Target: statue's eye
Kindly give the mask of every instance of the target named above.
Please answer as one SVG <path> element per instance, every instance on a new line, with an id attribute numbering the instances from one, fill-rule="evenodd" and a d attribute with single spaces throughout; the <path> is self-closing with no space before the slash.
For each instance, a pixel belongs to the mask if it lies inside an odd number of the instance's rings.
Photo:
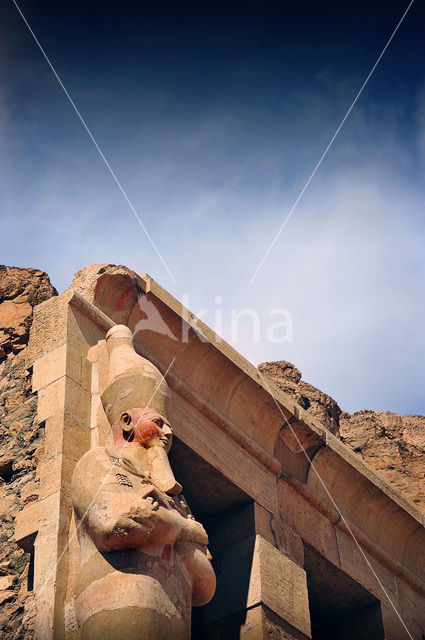
<path id="1" fill-rule="evenodd" d="M 154 422 L 160 428 L 162 428 L 164 424 L 164 421 L 160 418 L 155 418 L 151 421 Z"/>
<path id="2" fill-rule="evenodd" d="M 125 412 L 123 414 L 122 412 L 121 418 L 122 422 L 126 425 L 130 425 L 131 423 L 131 417 L 129 413 Z"/>

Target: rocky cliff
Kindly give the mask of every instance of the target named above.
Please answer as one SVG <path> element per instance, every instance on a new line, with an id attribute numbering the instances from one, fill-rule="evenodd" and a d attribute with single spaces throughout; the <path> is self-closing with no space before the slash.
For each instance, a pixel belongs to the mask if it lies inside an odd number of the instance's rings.
<path id="1" fill-rule="evenodd" d="M 339 419 L 342 412 L 336 401 L 310 384 L 303 381 L 301 372 L 292 364 L 286 361 L 277 361 L 275 362 L 267 362 L 259 365 L 258 368 L 262 373 L 272 379 L 275 384 L 283 391 L 289 395 L 304 409 L 309 412 L 319 420 L 333 433 L 337 434 L 339 429 Z"/>
<path id="2" fill-rule="evenodd" d="M 342 411 L 334 399 L 302 380 L 300 371 L 291 363 L 283 361 L 261 363 L 258 368 L 265 375 L 271 378 L 276 385 L 290 395 L 307 411 L 313 415 L 364 459 L 371 467 L 403 493 L 420 508 L 425 510 L 425 416 L 415 415 L 406 415 L 402 416 L 388 412 L 377 412 L 369 410 L 358 411 L 351 415 Z"/>
<path id="3" fill-rule="evenodd" d="M 343 412 L 340 417 L 339 430 L 339 436 L 341 440 L 353 448 L 372 467 L 381 475 L 403 493 L 420 508 L 425 511 L 425 416 L 415 415 L 399 415 L 389 412 L 376 412 L 369 410 L 360 410 L 351 415 Z"/>
<path id="4" fill-rule="evenodd" d="M 25 269 L 0 265 L 0 362 L 6 356 L 14 355 L 26 347 L 32 319 L 32 310 L 34 306 L 57 294 L 56 289 L 51 284 L 47 274 L 37 269 Z"/>
<path id="5" fill-rule="evenodd" d="M 14 518 L 24 505 L 38 498 L 38 485 L 35 471 L 44 436 L 43 425 L 38 424 L 36 418 L 37 397 L 32 391 L 31 372 L 25 367 L 25 352 L 32 320 L 33 306 L 57 294 L 46 273 L 37 270 L 0 266 L 0 543 L 0 637 L 18 640 L 31 637 L 30 632 L 26 632 L 26 623 L 21 627 L 24 616 L 31 617 L 32 587 L 32 566 L 31 541 L 29 541 L 29 551 L 24 551 L 13 542 Z"/>

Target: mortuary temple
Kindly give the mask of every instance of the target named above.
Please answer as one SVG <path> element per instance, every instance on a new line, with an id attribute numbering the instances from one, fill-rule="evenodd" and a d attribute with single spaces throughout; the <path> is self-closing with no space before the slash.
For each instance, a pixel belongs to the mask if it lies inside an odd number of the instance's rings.
<path id="1" fill-rule="evenodd" d="M 115 265 L 94 265 L 78 271 L 69 290 L 35 305 L 28 346 L 18 356 L 21 375 L 32 382 L 37 452 L 27 458 L 38 487 L 35 498 L 21 501 L 9 537 L 28 560 L 14 615 L 17 622 L 4 638 L 51 640 L 325 640 L 423 640 L 425 636 L 425 514 L 384 479 L 327 428 L 201 322 L 149 276 Z"/>

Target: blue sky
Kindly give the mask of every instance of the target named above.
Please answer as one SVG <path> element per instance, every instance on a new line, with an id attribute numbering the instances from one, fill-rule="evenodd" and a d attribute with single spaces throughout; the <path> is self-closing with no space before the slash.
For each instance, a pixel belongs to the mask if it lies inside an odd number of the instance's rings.
<path id="1" fill-rule="evenodd" d="M 149 273 L 180 300 L 185 295 L 193 312 L 208 309 L 203 317 L 212 326 L 218 309 L 222 315 L 222 336 L 230 338 L 230 309 L 254 309 L 261 321 L 261 343 L 253 343 L 249 317 L 242 323 L 236 348 L 253 362 L 284 359 L 294 362 L 307 380 L 333 396 L 348 412 L 363 408 L 424 414 L 424 234 L 425 86 L 423 33 L 425 21 L 424 5 L 416 1 L 253 284 L 249 280 L 408 4 L 403 2 L 287 3 L 279 2 L 132 3 L 58 3 L 27 0 L 19 4 L 176 279 L 171 280 L 37 48 L 11 1 L 3 4 L 0 33 L 0 149 L 1 263 L 46 270 L 60 292 L 69 286 L 76 269 L 91 263 L 111 262 Z M 265 336 L 272 309 L 286 308 L 293 318 L 293 342 L 272 345 Z"/>

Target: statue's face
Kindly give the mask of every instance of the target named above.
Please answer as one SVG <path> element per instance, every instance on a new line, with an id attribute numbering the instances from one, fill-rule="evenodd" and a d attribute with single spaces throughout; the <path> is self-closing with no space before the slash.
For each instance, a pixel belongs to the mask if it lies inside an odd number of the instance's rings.
<path id="1" fill-rule="evenodd" d="M 171 449 L 172 443 L 173 432 L 170 426 L 167 422 L 163 422 L 161 429 L 162 433 L 161 441 L 165 444 L 164 445 L 167 455 Z"/>
<path id="2" fill-rule="evenodd" d="M 129 447 L 130 457 L 135 457 L 144 474 L 149 477 L 154 485 L 169 495 L 178 495 L 182 489 L 181 485 L 175 480 L 167 455 L 171 447 L 172 429 L 164 417 L 154 410 L 145 408 L 135 408 L 121 413 L 121 418 L 114 423 L 112 430 L 113 443 L 115 447 L 122 448 Z"/>
<path id="3" fill-rule="evenodd" d="M 172 440 L 172 430 L 166 419 L 154 410 L 147 408 L 136 408 L 122 413 L 120 420 L 115 423 L 113 427 L 114 443 L 116 446 L 129 444 L 135 444 L 148 448 L 155 446 L 163 448 L 167 454 L 171 448 Z"/>

